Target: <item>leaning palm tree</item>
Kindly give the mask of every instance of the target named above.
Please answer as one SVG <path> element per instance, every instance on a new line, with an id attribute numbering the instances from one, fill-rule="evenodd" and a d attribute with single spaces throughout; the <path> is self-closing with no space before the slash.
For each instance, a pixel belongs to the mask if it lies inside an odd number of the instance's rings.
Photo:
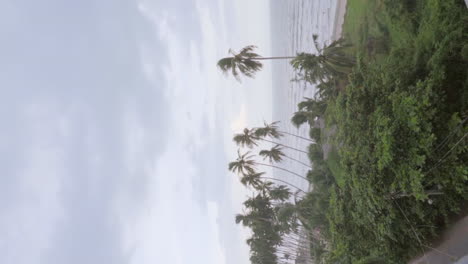
<path id="1" fill-rule="evenodd" d="M 279 121 L 276 121 L 269 124 L 264 121 L 264 127 L 255 128 L 255 132 L 254 132 L 257 137 L 265 137 L 276 138 L 276 139 L 280 138 L 284 134 L 296 137 L 305 140 L 312 142 L 314 142 L 314 141 L 308 138 L 284 131 L 280 131 L 278 125 Z"/>
<path id="2" fill-rule="evenodd" d="M 250 155 L 249 151 L 241 155 L 239 149 L 238 152 L 238 158 L 234 161 L 229 163 L 228 165 L 228 169 L 233 172 L 244 175 L 251 173 L 255 173 L 253 168 L 255 164 L 254 160 L 252 160 L 253 155 Z"/>
<path id="3" fill-rule="evenodd" d="M 267 159 L 271 162 L 270 163 L 276 162 L 277 163 L 281 162 L 285 156 L 285 154 L 281 151 L 281 147 L 277 145 L 268 150 L 261 150 L 258 154 L 264 158 L 264 160 Z"/>
<path id="4" fill-rule="evenodd" d="M 317 55 L 303 52 L 298 54 L 291 62 L 292 66 L 302 74 L 302 78 L 312 83 L 323 83 L 328 81 L 335 76 L 342 76 L 348 73 L 350 69 L 354 64 L 354 60 L 345 54 L 345 50 L 350 47 L 350 44 L 345 42 L 344 39 L 340 39 L 333 42 L 329 45 L 322 48 L 317 44 L 317 35 L 313 35 L 314 43 L 318 51 Z"/>
<path id="5" fill-rule="evenodd" d="M 306 123 L 309 123 L 309 125 L 312 125 L 316 116 L 311 112 L 301 110 L 294 113 L 292 119 L 291 117 L 291 121 L 296 127 L 300 127 L 302 125 Z"/>
<path id="6" fill-rule="evenodd" d="M 252 159 L 255 156 L 251 155 L 249 151 L 241 155 L 239 149 L 238 151 L 238 158 L 234 161 L 229 163 L 228 167 L 230 171 L 235 172 L 236 172 L 243 175 L 250 174 L 254 173 L 254 166 L 256 165 L 265 166 L 281 170 L 289 173 L 290 174 L 300 178 L 306 181 L 308 181 L 308 179 L 299 174 L 284 168 L 270 164 L 269 164 L 258 162 Z"/>
<path id="7" fill-rule="evenodd" d="M 216 65 L 221 69 L 222 72 L 226 73 L 230 71 L 235 78 L 240 82 L 240 73 L 248 77 L 253 78 L 256 72 L 262 69 L 263 65 L 260 61 L 264 60 L 283 59 L 292 59 L 295 57 L 263 57 L 253 51 L 257 47 L 253 45 L 249 45 L 241 49 L 239 53 L 235 53 L 233 50 L 229 49 L 228 53 L 229 52 L 232 56 L 220 59 Z"/>
<path id="8" fill-rule="evenodd" d="M 289 189 L 285 186 L 284 185 L 280 185 L 271 189 L 269 192 L 270 198 L 273 200 L 277 200 L 283 202 L 287 200 L 291 197 L 291 193 Z"/>
<path id="9" fill-rule="evenodd" d="M 236 214 L 235 219 L 235 223 L 237 224 L 242 223 L 243 226 L 248 227 L 252 226 L 253 223 L 258 222 L 273 222 L 273 220 L 260 217 L 257 216 L 253 214 Z"/>
<path id="10" fill-rule="evenodd" d="M 256 189 L 260 191 L 266 190 L 268 192 L 272 185 L 270 181 L 281 182 L 279 183 L 285 184 L 295 189 L 299 192 L 306 194 L 307 192 L 299 187 L 296 186 L 290 183 L 283 180 L 269 177 L 265 176 L 265 172 L 253 172 L 250 174 L 246 174 L 242 176 L 241 181 L 244 185 L 250 185 L 254 187 Z M 260 183 L 257 182 L 259 181 Z"/>
<path id="11" fill-rule="evenodd" d="M 307 154 L 307 152 L 303 150 L 302 150 L 292 147 L 276 142 L 266 139 L 263 137 L 258 137 L 255 133 L 256 129 L 251 129 L 245 128 L 242 133 L 235 134 L 233 138 L 233 141 L 239 146 L 251 148 L 258 145 L 257 141 L 259 140 L 263 141 L 277 145 L 300 152 Z"/>
<path id="12" fill-rule="evenodd" d="M 262 181 L 261 178 L 264 173 L 262 172 L 258 173 L 254 172 L 250 172 L 252 173 L 244 174 L 243 175 L 240 181 L 245 186 L 251 186 L 255 189 L 263 189 L 265 186 Z"/>
<path id="13" fill-rule="evenodd" d="M 264 158 L 264 159 L 268 159 L 271 163 L 275 162 L 277 163 L 282 161 L 284 156 L 285 157 L 307 167 L 312 168 L 311 166 L 301 161 L 294 158 L 290 157 L 282 152 L 282 148 L 278 145 L 275 146 L 268 150 L 261 150 L 258 154 Z"/>
<path id="14" fill-rule="evenodd" d="M 327 103 L 324 101 L 322 101 L 307 97 L 304 97 L 304 100 L 298 103 L 298 110 L 303 111 L 313 112 L 315 116 L 323 115 L 327 107 Z"/>

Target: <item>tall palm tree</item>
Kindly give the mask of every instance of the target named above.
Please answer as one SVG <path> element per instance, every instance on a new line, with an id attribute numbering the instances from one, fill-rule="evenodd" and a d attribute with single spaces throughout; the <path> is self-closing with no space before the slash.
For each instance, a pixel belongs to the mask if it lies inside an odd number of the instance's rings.
<path id="1" fill-rule="evenodd" d="M 233 172 L 244 175 L 251 173 L 255 173 L 253 168 L 255 164 L 255 160 L 252 160 L 253 155 L 250 155 L 250 152 L 247 152 L 241 155 L 239 149 L 238 152 L 238 158 L 234 161 L 229 163 L 228 165 L 228 169 Z"/>
<path id="2" fill-rule="evenodd" d="M 237 224 L 242 223 L 243 226 L 248 227 L 252 225 L 252 223 L 261 221 L 268 222 L 272 222 L 272 220 L 264 218 L 262 218 L 252 214 L 236 214 L 235 219 L 235 223 Z"/>
<path id="3" fill-rule="evenodd" d="M 264 123 L 264 127 L 255 128 L 255 132 L 254 132 L 257 137 L 265 137 L 276 138 L 276 139 L 280 138 L 284 134 L 296 137 L 305 140 L 312 142 L 315 142 L 309 138 L 304 137 L 291 133 L 284 131 L 280 131 L 278 125 L 279 121 L 276 121 L 269 124 L 265 122 Z"/>
<path id="4" fill-rule="evenodd" d="M 251 186 L 255 189 L 261 189 L 265 187 L 262 182 L 261 178 L 264 173 L 264 172 L 257 173 L 255 172 L 250 172 L 252 173 L 244 174 L 241 178 L 241 183 L 245 186 Z"/>
<path id="5" fill-rule="evenodd" d="M 260 157 L 261 156 L 265 159 L 269 158 L 270 163 L 275 162 L 277 163 L 282 161 L 284 156 L 285 157 L 298 163 L 308 167 L 313 168 L 311 166 L 294 158 L 290 157 L 285 154 L 284 153 L 279 145 L 277 145 L 268 150 L 261 150 L 259 153 Z"/>
<path id="6" fill-rule="evenodd" d="M 304 124 L 307 123 L 309 123 L 309 125 L 312 125 L 314 121 L 315 117 L 311 112 L 301 110 L 294 113 L 292 119 L 291 117 L 291 122 L 297 127 L 299 127 Z"/>
<path id="7" fill-rule="evenodd" d="M 326 82 L 334 76 L 341 76 L 349 72 L 352 65 L 354 65 L 354 60 L 345 54 L 345 49 L 351 46 L 342 39 L 336 40 L 329 45 L 322 48 L 317 44 L 317 35 L 314 35 L 314 43 L 318 51 L 317 55 L 303 52 L 298 54 L 291 62 L 292 66 L 297 70 L 302 73 L 305 80 L 314 83 L 321 83 Z"/>
<path id="8" fill-rule="evenodd" d="M 269 181 L 273 181 L 282 183 L 292 187 L 303 193 L 307 193 L 304 190 L 290 183 L 283 180 L 264 176 L 266 172 L 260 172 L 258 173 L 254 171 L 254 172 L 247 174 L 243 174 L 241 178 L 241 183 L 246 186 L 249 185 L 253 187 L 257 190 L 260 190 L 271 189 L 271 182 L 267 182 Z M 263 180 L 269 180 L 267 181 L 261 181 Z"/>
<path id="9" fill-rule="evenodd" d="M 304 190 L 299 187 L 296 186 L 288 182 L 284 181 L 283 180 L 269 177 L 261 177 L 261 178 L 266 180 L 277 181 L 292 187 L 305 194 L 307 194 L 307 191 Z"/>
<path id="10" fill-rule="evenodd" d="M 249 45 L 241 49 L 239 53 L 235 53 L 233 50 L 229 49 L 228 53 L 229 52 L 232 56 L 220 59 L 216 65 L 221 69 L 222 72 L 226 73 L 230 71 L 235 78 L 240 82 L 240 73 L 248 77 L 253 78 L 256 72 L 262 69 L 263 65 L 260 61 L 264 60 L 285 59 L 292 59 L 295 57 L 263 57 L 253 51 L 258 47 L 253 45 Z"/>
<path id="11" fill-rule="evenodd" d="M 283 185 L 279 185 L 279 186 L 272 188 L 269 192 L 269 194 L 272 200 L 276 200 L 281 201 L 283 202 L 287 200 L 291 197 L 291 193 L 289 189 L 285 186 Z"/>
<path id="12" fill-rule="evenodd" d="M 287 172 L 308 182 L 308 179 L 299 174 L 284 168 L 270 164 L 262 163 L 263 162 L 258 162 L 252 159 L 255 156 L 251 155 L 249 151 L 241 155 L 239 149 L 238 151 L 238 158 L 234 161 L 229 163 L 228 168 L 230 171 L 239 173 L 243 175 L 250 174 L 254 173 L 255 171 L 253 167 L 256 165 L 265 166 L 281 170 Z"/>
<path id="13" fill-rule="evenodd" d="M 314 116 L 318 116 L 323 115 L 326 109 L 327 105 L 325 101 L 321 101 L 313 99 L 314 98 L 304 97 L 305 100 L 298 103 L 298 108 L 300 111 L 304 111 L 313 112 Z"/>
<path id="14" fill-rule="evenodd" d="M 303 150 L 302 150 L 292 147 L 276 142 L 266 139 L 262 137 L 259 137 L 255 135 L 255 129 L 252 129 L 244 128 L 243 133 L 239 133 L 234 135 L 233 140 L 239 146 L 251 148 L 258 145 L 257 141 L 260 140 L 277 145 L 300 152 L 307 154 L 307 152 Z"/>

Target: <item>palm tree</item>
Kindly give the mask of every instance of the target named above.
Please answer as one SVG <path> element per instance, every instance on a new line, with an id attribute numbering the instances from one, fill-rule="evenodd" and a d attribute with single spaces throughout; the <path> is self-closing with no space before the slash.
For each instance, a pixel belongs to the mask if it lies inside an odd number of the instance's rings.
<path id="1" fill-rule="evenodd" d="M 266 172 L 260 172 L 258 173 L 254 171 L 254 172 L 247 174 L 243 174 L 241 178 L 241 183 L 246 186 L 249 185 L 253 187 L 257 190 L 263 190 L 268 189 L 266 190 L 270 192 L 271 182 L 265 182 L 261 180 L 267 180 L 279 182 L 285 184 L 294 188 L 301 192 L 306 193 L 307 192 L 298 187 L 290 183 L 283 180 L 264 176 Z"/>
<path id="2" fill-rule="evenodd" d="M 306 191 L 288 182 L 284 181 L 283 180 L 269 177 L 260 177 L 263 179 L 268 180 L 277 181 L 292 187 L 305 194 L 307 193 Z"/>
<path id="3" fill-rule="evenodd" d="M 272 220 L 259 217 L 253 214 L 236 214 L 235 219 L 235 223 L 237 224 L 242 223 L 243 226 L 248 227 L 252 225 L 252 223 L 262 221 L 268 222 L 272 222 Z"/>
<path id="4" fill-rule="evenodd" d="M 272 200 L 276 200 L 281 201 L 283 202 L 287 200 L 291 197 L 291 193 L 289 189 L 285 186 L 283 185 L 279 185 L 279 186 L 272 188 L 269 192 L 269 194 Z"/>
<path id="5" fill-rule="evenodd" d="M 297 127 L 299 127 L 305 123 L 307 122 L 310 126 L 314 122 L 315 116 L 310 112 L 301 110 L 294 113 L 292 119 L 291 117 L 291 122 Z"/>
<path id="6" fill-rule="evenodd" d="M 234 135 L 233 140 L 239 146 L 251 148 L 258 145 L 257 140 L 261 140 L 270 143 L 277 145 L 300 152 L 307 154 L 307 152 L 303 150 L 302 150 L 292 147 L 276 142 L 260 137 L 256 136 L 255 133 L 255 129 L 252 129 L 244 128 L 243 133 L 239 133 Z"/>
<path id="7" fill-rule="evenodd" d="M 277 166 L 269 164 L 258 162 L 251 159 L 255 156 L 251 155 L 249 151 L 241 155 L 239 149 L 238 151 L 238 158 L 234 161 L 229 163 L 228 168 L 230 171 L 239 173 L 243 175 L 249 174 L 250 173 L 251 174 L 255 172 L 253 168 L 256 165 L 265 166 L 281 170 L 289 173 L 306 181 L 308 181 L 308 179 L 299 174 L 284 168 Z"/>
<path id="8" fill-rule="evenodd" d="M 325 101 L 319 101 L 311 98 L 305 97 L 304 98 L 305 100 L 300 102 L 298 105 L 298 109 L 301 111 L 306 111 L 311 112 L 315 115 L 313 116 L 318 116 L 323 115 L 326 109 L 327 105 Z"/>
<path id="9" fill-rule="evenodd" d="M 251 173 L 255 173 L 254 172 L 253 166 L 256 164 L 255 163 L 252 159 L 253 155 L 248 155 L 251 153 L 247 152 L 242 155 L 241 155 L 239 149 L 238 151 L 238 157 L 235 161 L 231 162 L 228 164 L 228 168 L 230 171 L 238 173 L 244 175 Z"/>
<path id="10" fill-rule="evenodd" d="M 254 189 L 259 189 L 264 188 L 263 182 L 261 181 L 261 177 L 264 173 L 262 172 L 258 173 L 253 172 L 246 174 L 245 175 L 244 173 L 240 181 L 245 186 L 251 185 Z"/>
<path id="11" fill-rule="evenodd" d="M 346 48 L 350 47 L 350 44 L 346 43 L 343 38 L 332 42 L 330 45 L 320 48 L 317 42 L 317 35 L 314 35 L 314 43 L 318 51 L 318 55 L 307 53 L 299 53 L 291 62 L 292 66 L 302 74 L 304 79 L 312 83 L 321 83 L 326 82 L 334 76 L 341 76 L 349 72 L 349 70 L 355 61 L 344 53 Z"/>
<path id="12" fill-rule="evenodd" d="M 255 132 L 254 132 L 257 137 L 261 137 L 261 138 L 265 137 L 276 138 L 276 139 L 280 138 L 284 134 L 296 137 L 305 140 L 312 142 L 314 142 L 314 141 L 308 138 L 284 131 L 280 131 L 278 125 L 279 121 L 275 121 L 270 124 L 264 122 L 264 127 L 255 128 Z"/>
<path id="13" fill-rule="evenodd" d="M 270 163 L 275 162 L 277 163 L 282 161 L 284 156 L 285 157 L 310 168 L 312 168 L 311 166 L 298 160 L 294 158 L 290 157 L 283 153 L 281 147 L 278 145 L 277 145 L 268 150 L 261 150 L 259 153 L 259 155 L 263 157 L 265 159 L 269 158 Z"/>
<path id="14" fill-rule="evenodd" d="M 262 69 L 263 65 L 260 61 L 264 60 L 283 59 L 292 59 L 295 57 L 263 57 L 253 51 L 257 47 L 253 45 L 249 45 L 241 49 L 239 53 L 236 53 L 232 50 L 230 48 L 228 52 L 233 56 L 229 57 L 223 58 L 218 61 L 217 65 L 221 70 L 222 72 L 227 73 L 229 70 L 235 78 L 240 82 L 240 73 L 248 77 L 253 78 L 256 72 Z"/>
<path id="15" fill-rule="evenodd" d="M 269 158 L 270 163 L 276 162 L 277 163 L 282 161 L 285 155 L 281 150 L 280 146 L 278 145 L 277 145 L 268 150 L 261 150 L 259 153 L 259 155 L 263 157 L 265 159 Z"/>

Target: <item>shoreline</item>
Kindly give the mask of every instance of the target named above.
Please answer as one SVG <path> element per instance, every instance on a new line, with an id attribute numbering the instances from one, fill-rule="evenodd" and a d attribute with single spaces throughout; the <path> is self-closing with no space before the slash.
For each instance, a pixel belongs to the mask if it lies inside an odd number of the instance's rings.
<path id="1" fill-rule="evenodd" d="M 336 8 L 334 21 L 333 30 L 331 38 L 332 42 L 342 37 L 343 26 L 346 14 L 347 2 L 347 0 L 338 0 L 337 3 L 337 8 Z"/>

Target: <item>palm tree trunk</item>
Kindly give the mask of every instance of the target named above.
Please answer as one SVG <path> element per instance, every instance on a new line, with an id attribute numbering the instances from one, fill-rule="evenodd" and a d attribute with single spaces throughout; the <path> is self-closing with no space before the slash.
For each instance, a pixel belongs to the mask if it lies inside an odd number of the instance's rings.
<path id="1" fill-rule="evenodd" d="M 294 56 L 279 56 L 275 57 L 256 57 L 251 60 L 270 60 L 287 59 L 293 59 L 296 57 Z"/>
<path id="2" fill-rule="evenodd" d="M 274 178 L 268 177 L 263 177 L 263 176 L 260 178 L 264 179 L 277 181 L 288 185 L 295 188 L 300 191 L 306 194 L 307 192 L 296 186 L 292 184 L 282 180 Z"/>
<path id="3" fill-rule="evenodd" d="M 278 145 L 279 146 L 290 149 L 300 152 L 307 154 L 308 154 L 308 152 L 292 147 L 276 142 L 266 139 L 262 138 L 256 138 L 254 139 L 262 140 L 266 142 L 267 142 Z"/>
<path id="4" fill-rule="evenodd" d="M 283 131 L 277 131 L 283 134 L 289 135 L 292 136 L 305 140 L 315 143 L 316 143 L 315 141 L 309 138 L 303 137 L 296 134 L 291 133 Z"/>
<path id="5" fill-rule="evenodd" d="M 311 166 L 305 163 L 301 162 L 301 161 L 294 158 L 290 157 L 286 155 L 284 155 L 285 157 L 296 162 L 301 164 L 312 169 L 313 169 Z"/>
<path id="6" fill-rule="evenodd" d="M 308 179 L 304 177 L 299 174 L 284 168 L 277 166 L 269 164 L 262 163 L 256 162 L 255 162 L 255 164 L 266 166 L 267 166 L 281 170 L 287 172 L 296 176 L 308 182 Z"/>

